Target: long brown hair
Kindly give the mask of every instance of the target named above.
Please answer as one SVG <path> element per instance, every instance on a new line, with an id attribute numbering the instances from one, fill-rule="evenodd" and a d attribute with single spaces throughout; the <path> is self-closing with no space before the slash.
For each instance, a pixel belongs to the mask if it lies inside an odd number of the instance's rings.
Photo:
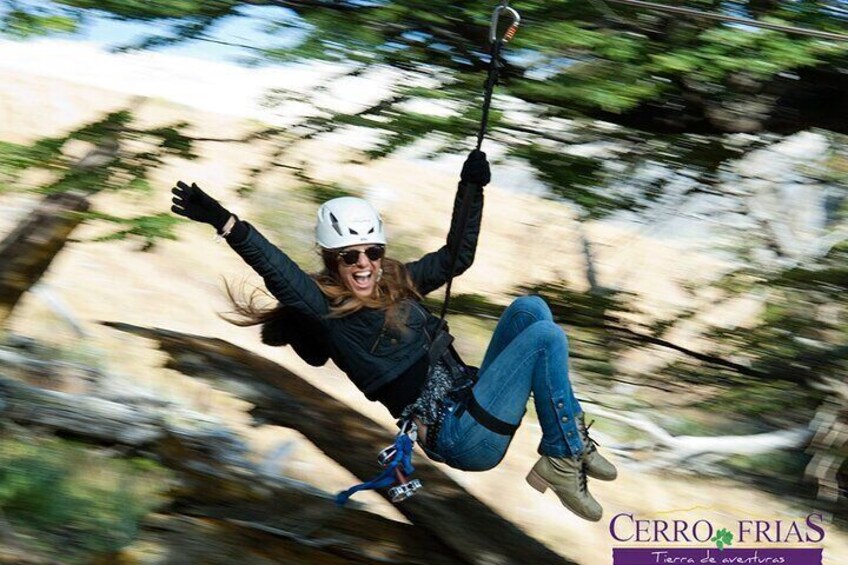
<path id="1" fill-rule="evenodd" d="M 327 297 L 330 303 L 328 318 L 338 318 L 352 314 L 364 308 L 382 309 L 387 311 L 386 319 L 390 325 L 399 326 L 404 321 L 398 318 L 396 304 L 407 298 L 422 299 L 404 263 L 388 257 L 383 257 L 381 264 L 382 273 L 371 296 L 363 298 L 358 296 L 343 283 L 338 271 L 338 261 L 337 250 L 320 250 L 324 268 L 320 272 L 310 274 L 323 294 Z M 233 309 L 229 314 L 235 314 L 237 318 L 221 315 L 224 320 L 239 326 L 249 326 L 263 324 L 276 318 L 285 306 L 280 304 L 270 305 L 260 303 L 260 297 L 264 296 L 273 300 L 266 290 L 256 287 L 247 295 L 244 282 L 236 292 L 227 280 L 224 288 Z"/>

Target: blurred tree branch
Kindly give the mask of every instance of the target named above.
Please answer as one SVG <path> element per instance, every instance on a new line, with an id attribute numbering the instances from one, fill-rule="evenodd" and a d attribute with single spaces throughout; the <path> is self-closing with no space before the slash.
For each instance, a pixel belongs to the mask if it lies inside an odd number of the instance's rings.
<path id="1" fill-rule="evenodd" d="M 416 458 L 416 473 L 426 485 L 424 491 L 397 507 L 416 527 L 385 523 L 384 519 L 352 509 L 337 509 L 331 496 L 281 478 L 271 480 L 251 461 L 243 440 L 224 427 L 170 405 L 138 398 L 110 399 L 40 389 L 0 376 L 0 399 L 3 403 L 2 419 L 21 425 L 37 426 L 93 443 L 131 448 L 131 452 L 151 453 L 169 467 L 179 471 L 185 480 L 173 507 L 177 513 L 211 518 L 224 528 L 269 535 L 272 545 L 294 542 L 319 558 L 325 553 L 388 559 L 406 563 L 490 563 L 492 559 L 507 562 L 574 563 L 557 555 L 487 507 L 424 458 Z M 257 421 L 294 428 L 330 457 L 365 481 L 379 468 L 374 459 L 376 452 L 394 439 L 392 433 L 273 362 L 221 340 L 158 329 L 109 322 L 105 325 L 156 341 L 169 358 L 166 366 L 230 392 L 254 405 L 251 414 Z M 374 543 L 377 539 L 391 543 Z"/>

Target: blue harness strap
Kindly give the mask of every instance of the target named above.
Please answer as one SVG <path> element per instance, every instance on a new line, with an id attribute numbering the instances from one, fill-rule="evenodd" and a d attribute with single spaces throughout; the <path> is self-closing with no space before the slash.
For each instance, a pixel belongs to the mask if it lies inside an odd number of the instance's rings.
<path id="1" fill-rule="evenodd" d="M 409 475 L 414 472 L 411 460 L 413 449 L 413 442 L 409 435 L 402 430 L 397 436 L 394 445 L 395 449 L 395 453 L 391 460 L 380 474 L 368 481 L 359 484 L 339 493 L 336 497 L 336 504 L 340 506 L 344 505 L 353 494 L 360 491 L 377 489 L 392 486 L 396 481 L 395 470 L 400 465 L 404 475 Z"/>

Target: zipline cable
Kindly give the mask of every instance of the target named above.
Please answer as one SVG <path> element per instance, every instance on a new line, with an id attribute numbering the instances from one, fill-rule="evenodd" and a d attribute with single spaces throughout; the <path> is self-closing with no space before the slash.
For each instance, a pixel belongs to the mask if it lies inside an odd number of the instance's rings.
<path id="1" fill-rule="evenodd" d="M 701 11 L 696 9 L 662 4 L 640 0 L 601 0 L 608 3 L 624 5 L 656 11 L 690 16 L 690 17 L 720 21 L 730 23 L 735 23 L 798 35 L 804 35 L 824 39 L 838 41 L 848 41 L 848 35 L 794 26 L 777 24 L 746 18 Z"/>

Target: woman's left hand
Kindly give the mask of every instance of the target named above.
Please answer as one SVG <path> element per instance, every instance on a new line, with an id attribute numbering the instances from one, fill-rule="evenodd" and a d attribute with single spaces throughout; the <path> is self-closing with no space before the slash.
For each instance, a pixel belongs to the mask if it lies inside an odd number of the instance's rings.
<path id="1" fill-rule="evenodd" d="M 219 233 L 231 215 L 217 200 L 207 194 L 193 182 L 190 186 L 180 180 L 172 190 L 173 197 L 171 211 L 177 214 L 199 222 L 211 224 Z"/>
<path id="2" fill-rule="evenodd" d="M 463 165 L 461 176 L 462 182 L 468 183 L 483 187 L 489 183 L 491 179 L 491 174 L 489 164 L 486 158 L 486 153 L 476 149 L 471 152 Z"/>

